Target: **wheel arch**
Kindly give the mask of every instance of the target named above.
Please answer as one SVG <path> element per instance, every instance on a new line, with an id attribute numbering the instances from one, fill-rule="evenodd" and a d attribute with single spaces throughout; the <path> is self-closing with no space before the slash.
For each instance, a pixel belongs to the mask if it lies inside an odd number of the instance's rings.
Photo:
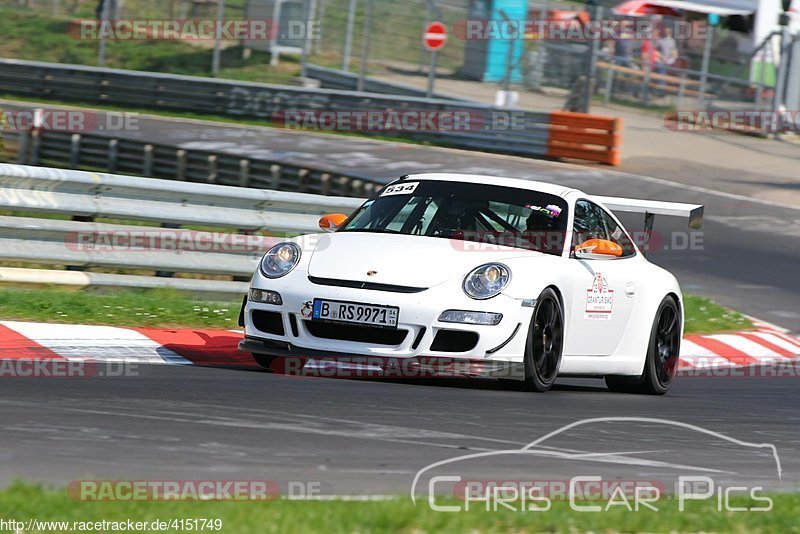
<path id="1" fill-rule="evenodd" d="M 566 313 L 565 307 L 565 303 L 562 291 L 555 282 L 545 286 L 542 290 L 542 292 L 547 289 L 552 289 L 556 294 L 558 298 L 562 308 L 562 313 Z"/>
<path id="2" fill-rule="evenodd" d="M 677 306 L 679 311 L 683 310 L 682 309 L 682 304 L 681 299 L 675 292 L 671 291 L 669 292 L 668 292 L 666 296 L 672 298 L 675 302 L 676 306 Z"/>
<path id="3" fill-rule="evenodd" d="M 676 306 L 678 311 L 678 315 L 680 322 L 680 329 L 681 339 L 683 338 L 685 327 L 685 321 L 684 308 L 681 296 L 676 293 L 677 292 L 669 291 L 666 296 L 672 298 Z"/>

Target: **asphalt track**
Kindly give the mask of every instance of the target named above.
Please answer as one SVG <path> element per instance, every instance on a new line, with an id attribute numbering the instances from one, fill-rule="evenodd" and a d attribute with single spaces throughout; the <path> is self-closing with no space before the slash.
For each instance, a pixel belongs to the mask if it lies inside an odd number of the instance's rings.
<path id="1" fill-rule="evenodd" d="M 609 393 L 598 380 L 565 381 L 546 394 L 504 391 L 493 381 L 430 380 L 402 381 L 290 377 L 255 370 L 141 365 L 138 377 L 75 379 L 7 379 L 2 382 L 1 412 L 0 485 L 19 477 L 61 485 L 81 479 L 142 480 L 273 480 L 283 487 L 289 481 L 318 482 L 326 495 L 407 494 L 416 473 L 431 463 L 490 450 L 515 450 L 567 424 L 587 418 L 618 416 L 667 419 L 693 425 L 749 443 L 774 443 L 781 463 L 782 481 L 770 450 L 741 446 L 697 430 L 655 422 L 597 422 L 571 429 L 540 444 L 544 456 L 462 462 L 457 473 L 475 480 L 561 480 L 573 476 L 595 475 L 618 480 L 666 480 L 675 475 L 709 475 L 720 484 L 762 484 L 771 489 L 794 489 L 800 484 L 800 390 L 795 379 L 683 378 L 665 398 Z M 563 450 L 575 455 L 562 458 Z"/>
<path id="2" fill-rule="evenodd" d="M 773 443 L 777 449 L 783 472 L 780 480 L 771 454 L 690 429 L 659 422 L 596 422 L 558 435 L 523 473 L 518 461 L 470 464 L 462 473 L 481 479 L 521 477 L 556 480 L 577 474 L 623 479 L 668 479 L 677 473 L 710 474 L 722 479 L 795 490 L 800 484 L 800 427 L 796 408 L 800 397 L 796 378 L 684 378 L 667 397 L 647 397 L 608 393 L 598 381 L 563 381 L 552 393 L 537 395 L 500 390 L 494 382 L 425 381 L 405 382 L 285 377 L 246 369 L 152 366 L 140 368 L 138 377 L 75 380 L 13 379 L 2 380 L 0 432 L 0 485 L 19 477 L 62 484 L 81 478 L 186 479 L 255 479 L 319 481 L 327 494 L 400 494 L 408 492 L 416 472 L 432 462 L 493 449 L 517 449 L 563 426 L 589 417 L 632 416 L 680 421 L 751 443 Z M 330 168 L 356 168 L 367 176 L 386 179 L 412 172 L 445 170 L 505 175 L 560 183 L 600 194 L 703 203 L 707 208 L 701 250 L 658 250 L 651 259 L 676 273 L 685 290 L 709 295 L 723 303 L 796 331 L 800 330 L 798 267 L 800 260 L 800 217 L 795 209 L 704 189 L 699 176 L 696 187 L 622 174 L 602 168 L 586 168 L 525 159 L 357 139 L 191 122 L 144 118 L 140 130 L 126 135 L 177 144 L 187 149 L 204 148 Z M 656 220 L 656 229 L 671 240 L 671 231 L 686 231 L 683 221 Z M 641 222 L 626 218 L 632 228 Z"/>

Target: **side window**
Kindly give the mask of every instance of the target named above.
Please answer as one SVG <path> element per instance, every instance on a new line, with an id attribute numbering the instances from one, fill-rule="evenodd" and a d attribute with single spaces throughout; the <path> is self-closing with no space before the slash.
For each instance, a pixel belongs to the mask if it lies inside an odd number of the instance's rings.
<path id="1" fill-rule="evenodd" d="M 617 223 L 610 214 L 598 207 L 602 213 L 602 215 L 607 231 L 608 239 L 618 244 L 622 247 L 623 251 L 622 257 L 629 257 L 635 255 L 635 249 L 631 241 L 622 228 Z"/>
<path id="2" fill-rule="evenodd" d="M 608 239 L 606 228 L 604 222 L 603 212 L 597 205 L 585 200 L 580 200 L 576 202 L 575 210 L 573 231 L 574 229 L 572 248 L 590 239 Z"/>

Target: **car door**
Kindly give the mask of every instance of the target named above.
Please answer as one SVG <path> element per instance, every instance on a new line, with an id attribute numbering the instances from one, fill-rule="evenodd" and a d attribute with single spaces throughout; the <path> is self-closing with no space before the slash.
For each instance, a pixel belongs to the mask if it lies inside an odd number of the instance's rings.
<path id="1" fill-rule="evenodd" d="M 572 243 L 568 264 L 572 275 L 573 286 L 571 307 L 568 312 L 569 331 L 565 345 L 565 355 L 604 356 L 613 354 L 625 333 L 635 303 L 637 288 L 637 270 L 636 251 L 626 233 L 613 217 L 597 204 L 585 199 L 579 199 L 575 206 Z M 624 250 L 622 256 L 611 259 L 577 259 L 574 253 L 575 246 L 589 239 L 606 239 L 620 244 Z"/>

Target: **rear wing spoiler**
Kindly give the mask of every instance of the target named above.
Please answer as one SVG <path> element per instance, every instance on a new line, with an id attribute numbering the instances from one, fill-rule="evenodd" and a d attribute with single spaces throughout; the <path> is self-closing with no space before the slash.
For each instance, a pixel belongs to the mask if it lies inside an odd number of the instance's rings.
<path id="1" fill-rule="evenodd" d="M 612 211 L 619 212 L 641 213 L 645 215 L 644 226 L 644 238 L 645 248 L 642 252 L 646 253 L 646 249 L 652 230 L 655 215 L 674 216 L 688 218 L 690 228 L 698 229 L 702 226 L 704 211 L 704 206 L 695 204 L 655 201 L 616 197 L 594 196 L 593 198 L 604 205 Z"/>

